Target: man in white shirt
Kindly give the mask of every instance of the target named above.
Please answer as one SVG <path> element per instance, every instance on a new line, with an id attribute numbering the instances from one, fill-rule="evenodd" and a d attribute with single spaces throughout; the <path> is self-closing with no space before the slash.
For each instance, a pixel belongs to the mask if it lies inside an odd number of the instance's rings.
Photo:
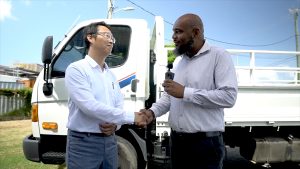
<path id="1" fill-rule="evenodd" d="M 199 16 L 192 14 L 185 14 L 177 19 L 174 25 L 172 37 L 176 47 L 175 52 L 178 56 L 175 61 L 173 71 L 175 73 L 174 80 L 166 79 L 163 84 L 165 92 L 157 103 L 154 103 L 150 109 L 146 110 L 142 110 L 148 115 L 148 124 L 156 117 L 163 115 L 169 111 L 169 124 L 171 128 L 171 153 L 172 169 L 179 169 L 187 168 L 192 169 L 222 169 L 225 150 L 222 134 L 225 128 L 224 119 L 224 113 L 223 109 L 233 107 L 235 103 L 237 95 L 237 82 L 235 70 L 230 54 L 226 50 L 210 45 L 205 41 L 203 24 Z"/>
<path id="2" fill-rule="evenodd" d="M 90 24 L 84 28 L 84 37 L 88 51 L 88 53 L 85 58 L 69 65 L 66 71 L 65 82 L 69 95 L 69 114 L 67 126 L 68 130 L 66 157 L 67 167 L 71 169 L 117 169 L 118 165 L 117 144 L 114 132 L 123 124 L 130 124 L 134 123 L 140 126 L 146 126 L 146 118 L 143 113 L 137 112 L 128 112 L 123 109 L 123 99 L 118 82 L 115 76 L 110 70 L 105 61 L 106 57 L 111 53 L 115 40 L 108 25 L 103 22 Z"/>

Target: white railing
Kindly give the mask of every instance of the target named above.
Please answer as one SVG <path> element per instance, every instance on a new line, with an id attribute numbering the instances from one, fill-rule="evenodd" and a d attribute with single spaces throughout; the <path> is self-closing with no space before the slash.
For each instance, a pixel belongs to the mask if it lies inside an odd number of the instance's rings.
<path id="1" fill-rule="evenodd" d="M 300 65 L 297 65 L 297 55 L 300 56 L 300 52 L 282 51 L 277 51 L 255 50 L 243 50 L 227 49 L 232 54 L 232 58 L 236 67 L 237 76 L 238 78 L 239 86 L 300 86 Z"/>

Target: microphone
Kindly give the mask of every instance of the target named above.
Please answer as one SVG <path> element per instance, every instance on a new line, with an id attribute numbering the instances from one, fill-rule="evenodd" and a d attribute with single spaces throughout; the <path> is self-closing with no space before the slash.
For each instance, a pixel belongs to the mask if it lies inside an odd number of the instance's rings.
<path id="1" fill-rule="evenodd" d="M 169 70 L 173 68 L 173 64 L 171 63 L 170 62 L 167 66 L 168 70 L 165 74 L 165 79 L 169 79 L 173 80 L 175 74 Z"/>

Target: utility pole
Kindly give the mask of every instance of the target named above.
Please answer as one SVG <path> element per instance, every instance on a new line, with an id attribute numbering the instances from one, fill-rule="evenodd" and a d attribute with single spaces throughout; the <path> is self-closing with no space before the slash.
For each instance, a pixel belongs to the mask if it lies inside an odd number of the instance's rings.
<path id="1" fill-rule="evenodd" d="M 295 33 L 296 47 L 296 51 L 298 52 L 300 51 L 299 47 L 299 43 L 298 38 L 299 38 L 298 25 L 298 20 L 299 12 L 300 12 L 299 8 L 295 8 L 293 9 L 289 9 L 289 12 L 294 15 L 294 23 Z M 300 55 L 296 55 L 297 65 L 298 68 L 300 68 Z M 300 72 L 298 72 L 298 77 L 297 79 L 299 84 L 300 82 Z"/>
<path id="2" fill-rule="evenodd" d="M 114 8 L 113 0 L 108 0 L 108 12 L 107 17 L 108 19 L 112 19 L 112 16 Z"/>
<path id="3" fill-rule="evenodd" d="M 118 8 L 114 6 L 114 0 L 108 0 L 108 10 L 107 19 L 112 19 L 112 15 L 117 12 L 122 11 L 129 11 L 134 10 L 134 8 L 129 6 L 128 7 L 120 8 L 118 10 Z"/>

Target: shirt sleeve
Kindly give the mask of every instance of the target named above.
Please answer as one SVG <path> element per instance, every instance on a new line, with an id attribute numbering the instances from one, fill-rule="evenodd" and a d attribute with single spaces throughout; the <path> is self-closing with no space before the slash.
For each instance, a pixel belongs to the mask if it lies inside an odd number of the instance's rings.
<path id="1" fill-rule="evenodd" d="M 89 76 L 80 68 L 70 64 L 66 71 L 65 80 L 65 84 L 69 94 L 70 98 L 79 109 L 89 117 L 99 119 L 100 121 L 112 123 L 121 125 L 122 124 L 130 124 L 134 122 L 134 112 L 127 112 L 119 107 L 116 108 L 103 103 L 96 100 L 94 96 L 91 88 L 89 82 Z"/>
<path id="2" fill-rule="evenodd" d="M 153 103 L 152 107 L 150 108 L 154 113 L 156 118 L 157 117 L 158 117 L 168 112 L 170 108 L 170 96 L 166 93 L 164 92 L 161 98 L 155 103 Z"/>
<path id="3" fill-rule="evenodd" d="M 205 108 L 229 108 L 234 106 L 237 96 L 237 80 L 236 75 L 235 68 L 229 53 L 225 51 L 218 53 L 216 60 L 215 68 L 214 75 L 213 73 L 216 88 L 212 90 L 200 89 L 193 88 L 189 87 L 185 87 L 183 100 L 187 102 L 192 102 L 201 106 Z"/>

